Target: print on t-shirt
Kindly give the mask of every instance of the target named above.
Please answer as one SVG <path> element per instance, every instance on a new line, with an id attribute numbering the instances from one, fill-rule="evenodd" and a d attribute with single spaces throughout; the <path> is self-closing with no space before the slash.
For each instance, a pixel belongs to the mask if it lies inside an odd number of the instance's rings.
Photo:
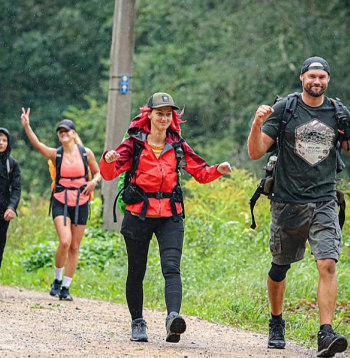
<path id="1" fill-rule="evenodd" d="M 330 127 L 321 122 L 315 119 L 300 126 L 295 129 L 295 153 L 312 166 L 317 164 L 327 158 L 333 145 L 334 136 L 335 136 L 334 130 Z"/>

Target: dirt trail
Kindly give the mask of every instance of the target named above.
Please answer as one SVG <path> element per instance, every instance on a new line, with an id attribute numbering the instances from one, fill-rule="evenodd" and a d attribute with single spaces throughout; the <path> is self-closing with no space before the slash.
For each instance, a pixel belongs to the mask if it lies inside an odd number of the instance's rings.
<path id="1" fill-rule="evenodd" d="M 48 293 L 4 286 L 0 286 L 0 358 L 22 358 L 26 357 L 39 358 L 65 357 L 76 358 L 122 358 L 127 357 L 160 358 L 178 357 L 185 358 L 201 358 L 205 357 L 216 358 L 236 357 L 245 358 L 267 358 L 271 357 L 290 358 L 316 357 L 316 350 L 299 346 L 289 341 L 285 350 L 271 350 L 266 348 L 267 336 L 241 330 L 232 327 L 212 323 L 195 317 L 185 316 L 188 328 L 178 344 L 165 343 L 165 313 L 145 309 L 144 317 L 148 323 L 149 343 L 137 343 L 129 341 L 130 333 L 130 322 L 129 313 L 126 306 L 112 303 L 75 297 L 74 302 L 63 302 L 55 298 L 50 297 Z M 336 358 L 350 357 L 349 351 L 345 354 L 338 354 Z"/>

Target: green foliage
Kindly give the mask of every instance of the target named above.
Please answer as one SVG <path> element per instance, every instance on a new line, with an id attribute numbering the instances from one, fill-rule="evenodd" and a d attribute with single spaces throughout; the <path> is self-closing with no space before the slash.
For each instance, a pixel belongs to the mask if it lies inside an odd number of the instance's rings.
<path id="1" fill-rule="evenodd" d="M 50 241 L 45 241 L 36 245 L 32 245 L 23 250 L 22 255 L 22 261 L 23 267 L 27 270 L 25 271 L 31 272 L 43 268 L 52 267 L 54 264 L 54 257 L 57 245 L 56 242 Z"/>
<path id="2" fill-rule="evenodd" d="M 200 185 L 192 179 L 185 183 L 186 200 L 185 241 L 181 267 L 183 283 L 183 312 L 213 321 L 267 333 L 269 313 L 269 306 L 266 287 L 266 280 L 271 258 L 268 246 L 269 228 L 269 201 L 263 196 L 259 201 L 255 210 L 258 227 L 255 231 L 250 229 L 249 199 L 255 190 L 258 179 L 248 172 L 234 168 L 232 174 L 206 185 Z M 57 245 L 56 233 L 51 219 L 47 217 L 48 201 L 29 195 L 19 208 L 20 217 L 10 224 L 9 237 L 0 274 L 0 279 L 3 284 L 20 286 L 32 289 L 47 291 L 53 277 L 54 252 Z M 120 234 L 108 232 L 102 229 L 102 205 L 98 195 L 92 205 L 92 213 L 81 245 L 79 265 L 72 284 L 72 291 L 74 295 L 111 301 L 125 304 L 125 282 L 127 274 L 127 260 L 124 241 Z M 308 245 L 304 260 L 294 264 L 289 272 L 284 314 L 289 326 L 287 336 L 310 346 L 316 346 L 315 334 L 318 329 L 318 311 L 316 302 L 318 274 Z M 337 266 L 338 280 L 338 301 L 334 319 L 334 326 L 340 325 L 337 329 L 346 335 L 350 335 L 349 321 L 350 307 L 348 303 L 349 294 L 348 275 L 350 267 L 350 245 L 348 241 L 350 226 L 346 224 L 343 230 L 344 243 L 341 257 Z M 155 237 L 151 242 L 146 276 L 144 282 L 145 306 L 165 311 L 164 292 L 164 281 L 161 275 L 158 247 Z M 350 217 L 349 205 L 346 216 Z"/>
<path id="3" fill-rule="evenodd" d="M 67 111 L 64 112 L 64 116 L 74 121 L 77 128 L 84 128 L 81 132 L 81 138 L 84 144 L 90 148 L 94 153 L 97 160 L 98 161 L 103 152 L 105 135 L 106 129 L 106 104 L 98 106 L 97 101 L 91 97 L 85 96 L 84 98 L 88 104 L 88 108 L 80 109 L 73 106 L 69 106 Z"/>
<path id="4" fill-rule="evenodd" d="M 299 0 L 283 1 L 271 7 L 271 1 L 238 1 L 226 0 L 202 1 L 172 0 L 165 3 L 160 0 L 141 0 L 138 4 L 138 15 L 136 33 L 134 89 L 141 89 L 133 95 L 134 108 L 145 101 L 144 88 L 151 92 L 167 88 L 174 96 L 178 104 L 186 106 L 187 127 L 184 125 L 184 137 L 194 137 L 196 148 L 210 160 L 218 161 L 224 158 L 233 158 L 235 164 L 244 167 L 252 166 L 250 161 L 246 165 L 246 140 L 249 129 L 249 122 L 261 102 L 272 104 L 276 94 L 286 95 L 301 88 L 298 73 L 304 59 L 315 54 L 328 58 L 332 68 L 332 79 L 329 91 L 329 95 L 340 94 L 345 104 L 350 98 L 349 86 L 344 85 L 342 63 L 347 66 L 349 49 L 337 36 L 345 40 L 349 20 L 339 20 L 336 14 L 341 10 L 342 16 L 349 13 L 349 4 L 345 2 L 331 3 L 303 2 Z M 342 59 L 337 55 L 340 51 L 344 55 Z M 218 141 L 223 142 L 222 146 L 218 146 Z M 209 139 L 207 133 L 211 133 Z"/>
<path id="5" fill-rule="evenodd" d="M 139 107 L 147 101 L 150 94 L 156 91 L 169 91 L 179 106 L 186 106 L 183 135 L 198 152 L 211 163 L 228 160 L 238 167 L 257 172 L 261 162 L 248 161 L 246 143 L 251 119 L 260 103 L 272 104 L 276 94 L 284 95 L 301 89 L 298 73 L 304 59 L 315 54 L 328 58 L 331 68 L 331 82 L 327 93 L 332 97 L 340 97 L 346 106 L 350 103 L 350 83 L 346 69 L 349 64 L 348 28 L 350 7 L 348 1 L 321 2 L 296 0 L 280 1 L 272 6 L 270 0 L 255 1 L 213 0 L 137 0 L 136 4 L 135 49 L 132 83 L 132 116 L 138 114 Z M 46 162 L 34 151 L 25 136 L 19 120 L 22 106 L 32 108 L 31 122 L 39 138 L 47 145 L 54 147 L 59 145 L 54 130 L 59 120 L 65 115 L 77 122 L 77 129 L 85 144 L 99 156 L 104 147 L 109 61 L 114 2 L 103 0 L 70 1 L 60 0 L 53 4 L 40 0 L 21 2 L 2 0 L 0 4 L 0 24 L 3 40 L 0 46 L 1 101 L 0 105 L 1 125 L 9 128 L 15 140 L 13 154 L 19 159 L 23 174 L 24 190 L 42 194 L 49 183 Z M 350 158 L 346 164 L 350 169 Z"/>
<path id="6" fill-rule="evenodd" d="M 2 0 L 0 6 L 0 22 L 4 41 L 0 47 L 1 62 L 0 69 L 2 81 L 0 92 L 2 100 L 0 106 L 0 110 L 7 118 L 11 118 L 15 113 L 20 113 L 21 106 L 32 107 L 36 109 L 54 107 L 57 115 L 66 105 L 80 102 L 83 94 L 94 94 L 97 98 L 101 98 L 100 79 L 105 74 L 102 59 L 108 57 L 111 38 L 111 30 L 113 11 L 113 3 L 105 0 L 89 0 L 88 7 L 85 1 L 74 1 L 60 0 L 53 4 L 42 0 L 29 0 L 25 2 L 14 2 L 10 0 Z"/>

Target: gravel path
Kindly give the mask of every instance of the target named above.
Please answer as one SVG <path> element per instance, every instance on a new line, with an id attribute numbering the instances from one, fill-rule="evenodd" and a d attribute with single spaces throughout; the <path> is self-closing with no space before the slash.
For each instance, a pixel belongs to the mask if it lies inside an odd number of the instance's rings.
<path id="1" fill-rule="evenodd" d="M 316 349 L 301 347 L 291 342 L 287 342 L 287 350 L 271 350 L 266 347 L 267 339 L 265 335 L 253 333 L 228 326 L 216 324 L 194 317 L 185 316 L 188 328 L 178 344 L 165 343 L 165 313 L 146 309 L 144 316 L 148 324 L 149 343 L 138 343 L 130 341 L 130 317 L 126 306 L 112 303 L 75 297 L 73 302 L 62 302 L 46 293 L 4 286 L 0 286 L 0 358 L 22 358 L 26 357 L 39 358 L 63 357 L 78 358 L 122 358 L 127 357 L 160 358 L 176 357 L 187 358 L 224 358 L 228 357 L 253 358 L 291 358 L 316 357 Z M 345 354 L 338 354 L 336 358 L 350 357 L 349 351 Z"/>

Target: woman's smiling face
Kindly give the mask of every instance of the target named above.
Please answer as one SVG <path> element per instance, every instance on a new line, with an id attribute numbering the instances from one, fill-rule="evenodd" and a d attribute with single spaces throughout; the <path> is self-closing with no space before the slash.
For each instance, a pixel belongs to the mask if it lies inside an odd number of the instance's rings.
<path id="1" fill-rule="evenodd" d="M 173 117 L 172 118 L 173 112 L 173 108 L 170 106 L 166 106 L 164 107 L 163 107 L 152 109 L 153 110 L 149 113 L 149 117 L 151 122 L 151 130 L 166 131 L 167 129 L 171 124 Z"/>

